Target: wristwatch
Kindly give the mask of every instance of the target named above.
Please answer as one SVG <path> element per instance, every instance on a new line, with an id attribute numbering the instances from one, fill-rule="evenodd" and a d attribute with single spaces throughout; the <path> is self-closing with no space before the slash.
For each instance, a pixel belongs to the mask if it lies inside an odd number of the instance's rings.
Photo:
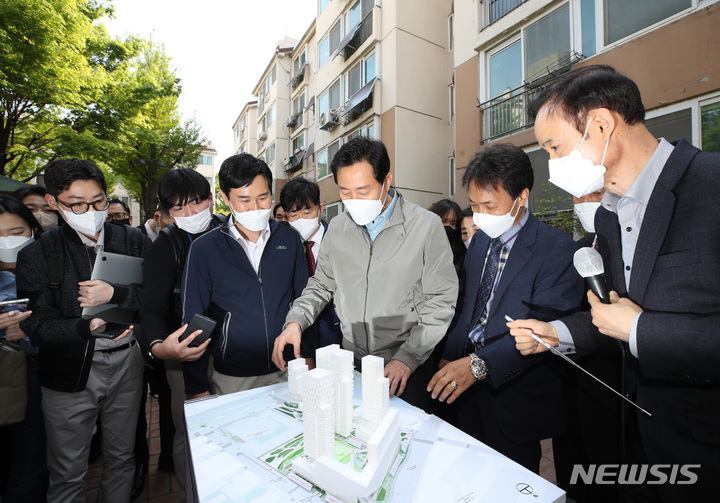
<path id="1" fill-rule="evenodd" d="M 472 373 L 474 377 L 478 380 L 482 380 L 486 378 L 488 371 L 487 365 L 484 360 L 480 358 L 475 354 L 471 352 L 470 357 L 471 361 L 469 366 Z"/>
<path id="2" fill-rule="evenodd" d="M 151 361 L 159 361 L 159 358 L 158 358 L 153 354 L 152 349 L 156 344 L 160 344 L 165 341 L 157 339 L 159 340 L 155 340 L 149 345 L 148 350 L 148 356 Z"/>

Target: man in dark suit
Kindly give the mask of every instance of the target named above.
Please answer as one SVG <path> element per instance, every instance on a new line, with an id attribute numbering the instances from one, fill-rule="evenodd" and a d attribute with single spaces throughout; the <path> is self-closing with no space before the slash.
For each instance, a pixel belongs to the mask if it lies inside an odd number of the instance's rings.
<path id="1" fill-rule="evenodd" d="M 532 320 L 519 320 L 511 326 L 519 350 L 528 354 L 541 351 L 528 335 L 530 330 L 553 343 L 571 338 L 579 351 L 593 351 L 614 338 L 623 341 L 626 350 L 625 391 L 653 416 L 630 411 L 625 439 L 628 462 L 665 465 L 646 477 L 655 483 L 629 487 L 651 501 L 710 501 L 713 479 L 720 470 L 720 335 L 717 328 L 720 317 L 720 215 L 716 208 L 720 183 L 720 154 L 702 152 L 682 140 L 674 144 L 655 139 L 644 125 L 644 109 L 637 85 L 608 66 L 591 66 L 575 70 L 552 84 L 530 108 L 536 117 L 535 135 L 552 160 L 565 158 L 575 148 L 591 165 L 603 164 L 607 169 L 603 182 L 607 190 L 594 221 L 604 265 L 606 281 L 611 292 L 611 305 L 602 304 L 592 292 L 588 294 L 591 311 L 577 314 L 552 325 Z M 585 167 L 579 165 L 570 177 L 581 174 Z"/>
<path id="2" fill-rule="evenodd" d="M 538 474 L 541 455 L 540 440 L 561 434 L 565 426 L 561 373 L 561 368 L 551 355 L 528 358 L 521 355 L 508 331 L 504 317 L 535 317 L 549 321 L 571 313 L 580 307 L 583 284 L 572 265 L 572 257 L 577 247 L 569 236 L 537 220 L 525 207 L 533 182 L 533 172 L 529 157 L 519 148 L 505 143 L 488 148 L 474 156 L 461 181 L 468 188 L 474 221 L 479 228 L 466 255 L 453 329 L 449 334 L 440 368 L 427 386 L 433 397 L 456 405 L 457 427 Z"/>
<path id="3" fill-rule="evenodd" d="M 301 177 L 297 177 L 287 182 L 280 191 L 280 204 L 284 211 L 288 224 L 299 233 L 303 241 L 308 269 L 309 277 L 314 276 L 316 265 L 323 239 L 328 228 L 328 224 L 322 221 L 323 205 L 320 200 L 320 189 L 319 184 Z M 340 344 L 342 340 L 342 333 L 340 329 L 340 321 L 331 302 L 322 311 L 313 325 L 308 328 L 303 335 L 301 346 L 301 354 L 308 358 L 310 367 L 314 368 L 315 351 L 319 348 L 334 344 Z"/>

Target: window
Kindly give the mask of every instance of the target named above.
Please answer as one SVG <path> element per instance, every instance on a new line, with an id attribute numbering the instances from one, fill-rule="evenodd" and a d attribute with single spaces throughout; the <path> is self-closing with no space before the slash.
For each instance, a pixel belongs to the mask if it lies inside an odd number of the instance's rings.
<path id="1" fill-rule="evenodd" d="M 262 118 L 260 123 L 260 127 L 261 131 L 267 131 L 271 125 L 275 122 L 276 118 L 276 103 L 272 103 L 274 104 L 269 108 L 267 112 Z"/>
<path id="2" fill-rule="evenodd" d="M 452 51 L 453 50 L 454 38 L 454 34 L 453 17 L 455 17 L 451 14 L 448 18 L 448 50 Z"/>
<path id="3" fill-rule="evenodd" d="M 448 162 L 449 182 L 449 196 L 451 197 L 455 195 L 456 180 L 455 157 L 450 157 Z"/>
<path id="4" fill-rule="evenodd" d="M 213 177 L 209 177 L 207 176 L 205 177 L 207 181 L 211 188 L 214 188 L 215 184 L 214 179 Z"/>
<path id="5" fill-rule="evenodd" d="M 345 103 L 349 99 L 366 84 L 376 77 L 375 64 L 375 54 L 374 52 L 364 58 L 355 65 L 345 74 L 344 78 L 346 82 L 346 96 Z"/>
<path id="6" fill-rule="evenodd" d="M 296 151 L 303 150 L 305 149 L 305 133 L 303 132 L 295 138 L 293 139 L 292 144 L 293 149 L 292 151 L 293 155 Z"/>
<path id="7" fill-rule="evenodd" d="M 701 145 L 703 150 L 708 151 L 720 152 L 720 100 L 700 107 L 701 125 Z"/>
<path id="8" fill-rule="evenodd" d="M 646 120 L 646 126 L 651 133 L 657 138 L 663 137 L 670 142 L 683 138 L 690 140 L 692 137 L 692 111 L 690 107 L 670 113 L 666 113 Z"/>
<path id="9" fill-rule="evenodd" d="M 341 24 L 339 21 L 331 28 L 329 36 L 329 54 L 332 55 L 338 47 L 342 38 L 341 31 Z"/>
<path id="10" fill-rule="evenodd" d="M 330 86 L 326 92 L 321 95 L 319 99 L 318 114 L 322 114 L 330 109 L 334 109 L 339 107 L 341 103 L 341 94 L 342 88 L 341 83 L 341 79 L 338 79 Z"/>
<path id="11" fill-rule="evenodd" d="M 318 46 L 318 67 L 322 67 L 329 58 L 330 53 L 329 52 L 329 39 L 327 36 L 323 38 Z"/>
<path id="12" fill-rule="evenodd" d="M 275 142 L 272 142 L 267 148 L 264 154 L 265 158 L 266 158 L 266 162 L 268 165 L 273 163 L 275 160 Z"/>
<path id="13" fill-rule="evenodd" d="M 319 12 L 322 13 L 329 3 L 329 0 L 319 0 Z"/>
<path id="14" fill-rule="evenodd" d="M 303 70 L 306 63 L 306 52 L 304 49 L 301 54 L 293 61 L 293 76 L 299 75 Z"/>
<path id="15" fill-rule="evenodd" d="M 207 155 L 203 154 L 199 156 L 198 163 L 200 165 L 212 166 L 213 164 L 213 159 L 211 155 Z"/>
<path id="16" fill-rule="evenodd" d="M 320 151 L 317 155 L 317 180 L 324 178 L 330 174 L 329 167 L 335 155 L 339 150 L 340 146 L 340 141 L 335 141 L 326 148 Z"/>
<path id="17" fill-rule="evenodd" d="M 351 133 L 346 137 L 346 141 L 349 141 L 353 139 L 361 136 L 370 138 L 375 140 L 375 124 L 373 119 L 371 121 L 362 125 L 362 126 Z"/>
<path id="18" fill-rule="evenodd" d="M 455 85 L 451 84 L 449 87 L 449 122 L 452 123 L 454 122 L 455 108 Z"/>
<path id="19" fill-rule="evenodd" d="M 525 30 L 525 53 L 526 59 L 525 80 L 532 80 L 546 73 L 545 69 L 571 52 L 570 39 L 570 27 L 569 6 L 567 4 Z"/>
<path id="20" fill-rule="evenodd" d="M 352 32 L 362 19 L 361 10 L 361 1 L 357 0 L 345 15 L 345 36 Z"/>
<path id="21" fill-rule="evenodd" d="M 605 43 L 610 44 L 656 23 L 692 6 L 692 0 L 605 0 Z"/>
<path id="22" fill-rule="evenodd" d="M 583 56 L 588 57 L 592 56 L 596 54 L 596 35 L 595 0 L 581 0 L 581 18 L 582 52 Z"/>

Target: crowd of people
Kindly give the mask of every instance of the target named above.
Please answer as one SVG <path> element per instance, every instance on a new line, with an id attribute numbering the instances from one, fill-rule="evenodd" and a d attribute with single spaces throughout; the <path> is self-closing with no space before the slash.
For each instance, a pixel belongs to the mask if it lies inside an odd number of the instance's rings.
<path id="1" fill-rule="evenodd" d="M 425 209 L 405 199 L 393 183 L 389 154 L 382 142 L 360 137 L 344 143 L 329 165 L 346 212 L 325 223 L 319 184 L 303 178 L 290 179 L 273 198 L 273 175 L 264 161 L 249 154 L 233 155 L 223 161 L 218 176 L 221 196 L 231 215 L 216 214 L 208 180 L 192 169 L 171 169 L 158 183 L 159 208 L 152 218 L 135 228 L 126 202 L 109 198 L 105 176 L 91 160 L 58 159 L 45 166 L 44 185 L 0 196 L 0 300 L 29 299 L 0 314 L 3 344 L 27 354 L 27 406 L 22 420 L 2 425 L 3 502 L 84 502 L 84 479 L 94 445 L 102 452 L 102 501 L 126 503 L 140 495 L 149 465 L 144 407 L 149 385 L 160 400 L 162 449 L 157 469 L 176 472 L 180 502 L 186 499 L 184 403 L 187 399 L 235 392 L 287 381 L 287 360 L 304 357 L 312 369 L 316 349 L 335 343 L 354 353 L 356 364 L 367 354 L 384 358 L 390 394 L 438 416 L 538 474 L 542 439 L 553 438 L 558 483 L 575 501 L 702 501 L 709 493 L 713 474 L 720 473 L 718 340 L 714 323 L 720 312 L 718 217 L 713 205 L 720 178 L 720 154 L 702 152 L 682 141 L 672 144 L 652 136 L 644 125 L 644 109 L 637 85 L 608 66 L 590 66 L 570 72 L 546 88 L 530 107 L 538 142 L 550 155 L 550 180 L 573 195 L 576 213 L 587 234 L 580 243 L 536 218 L 528 209 L 535 178 L 529 157 L 520 147 L 501 143 L 480 150 L 465 168 L 462 180 L 471 204 L 466 210 L 446 198 Z M 572 475 L 577 465 L 679 467 L 663 483 L 591 484 Z M 97 257 L 107 253 L 142 258 L 142 283 L 113 283 L 92 277 Z M 611 301 L 603 304 L 572 265 L 579 246 L 595 248 L 602 258 Z M 547 344 L 559 348 L 651 414 L 645 416 L 547 351 Z M 82 313 L 107 304 L 131 320 L 113 333 L 111 319 Z M 187 330 L 201 315 L 215 326 L 210 330 Z M 679 473 L 693 479 L 692 483 L 675 482 Z"/>

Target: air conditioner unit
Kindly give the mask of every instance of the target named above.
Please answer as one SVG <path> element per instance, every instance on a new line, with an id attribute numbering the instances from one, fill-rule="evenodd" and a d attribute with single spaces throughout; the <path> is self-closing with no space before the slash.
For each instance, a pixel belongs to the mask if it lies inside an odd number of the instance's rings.
<path id="1" fill-rule="evenodd" d="M 339 113 L 335 110 L 332 110 L 321 113 L 319 120 L 319 128 L 326 131 L 331 131 L 337 127 L 340 123 L 339 118 Z"/>
<path id="2" fill-rule="evenodd" d="M 296 126 L 298 121 L 298 115 L 300 114 L 294 114 L 290 116 L 289 117 L 284 126 L 292 128 Z"/>
<path id="3" fill-rule="evenodd" d="M 263 131 L 261 131 L 258 136 L 258 140 L 263 141 L 265 141 L 267 138 L 267 131 L 265 130 Z"/>

